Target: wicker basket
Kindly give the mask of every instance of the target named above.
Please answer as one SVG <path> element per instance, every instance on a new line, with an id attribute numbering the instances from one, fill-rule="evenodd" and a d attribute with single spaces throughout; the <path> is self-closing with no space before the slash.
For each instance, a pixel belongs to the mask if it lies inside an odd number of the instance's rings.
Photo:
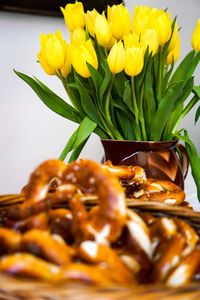
<path id="1" fill-rule="evenodd" d="M 0 300 L 59 300 L 67 299 L 86 300 L 93 299 L 98 300 L 111 299 L 124 299 L 145 300 L 160 299 L 161 297 L 166 300 L 196 300 L 200 299 L 200 283 L 194 283 L 178 288 L 171 288 L 159 285 L 147 286 L 142 286 L 130 288 L 121 288 L 116 286 L 104 289 L 87 285 L 70 283 L 56 285 L 39 281 L 12 277 L 0 273 Z M 190 223 L 197 231 L 200 235 L 200 213 L 192 211 L 191 209 L 181 207 L 171 206 L 161 203 L 156 202 L 136 201 L 131 199 L 127 199 L 127 206 L 142 214 L 148 212 L 156 216 L 176 216 Z M 25 199 L 20 195 L 5 195 L 0 197 L 0 222 L 4 215 L 4 208 L 7 206 L 22 202 Z M 91 197 L 84 200 L 88 206 L 95 203 L 97 199 Z"/>

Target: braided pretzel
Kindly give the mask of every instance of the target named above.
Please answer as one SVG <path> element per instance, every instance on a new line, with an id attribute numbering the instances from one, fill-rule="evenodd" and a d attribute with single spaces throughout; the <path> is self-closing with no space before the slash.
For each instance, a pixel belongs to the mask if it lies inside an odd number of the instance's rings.
<path id="1" fill-rule="evenodd" d="M 9 274 L 13 274 L 27 277 L 43 279 L 44 280 L 52 281 L 56 281 L 60 280 L 61 272 L 59 267 L 53 264 L 45 262 L 45 261 L 31 254 L 23 252 L 19 253 L 17 253 L 10 255 L 5 256 L 1 258 L 0 263 L 0 271 L 5 272 Z"/>
<path id="2" fill-rule="evenodd" d="M 38 255 L 55 264 L 62 265 L 68 264 L 71 260 L 72 257 L 75 253 L 74 249 L 66 244 L 62 238 L 60 236 L 52 235 L 47 231 L 38 230 L 36 229 L 32 229 L 24 234 L 22 238 L 21 245 L 23 251 L 32 253 Z"/>
<path id="3" fill-rule="evenodd" d="M 165 283 L 169 286 L 173 287 L 177 287 L 185 284 L 191 281 L 192 277 L 194 276 L 197 271 L 199 271 L 200 265 L 200 250 L 198 249 L 194 249 L 189 255 L 185 257 L 170 275 Z"/>
<path id="4" fill-rule="evenodd" d="M 153 282 L 163 282 L 166 278 L 169 273 L 172 269 L 174 267 L 178 264 L 180 257 L 185 245 L 184 240 L 180 235 L 176 235 L 171 238 L 171 239 L 162 241 L 156 250 L 156 254 L 154 257 L 154 266 L 152 274 L 152 278 Z"/>
<path id="5" fill-rule="evenodd" d="M 114 283 L 122 285 L 151 282 L 162 283 L 172 286 L 188 283 L 198 271 L 200 264 L 200 251 L 198 247 L 199 237 L 193 228 L 187 223 L 176 218 L 158 218 L 148 215 L 140 216 L 135 212 L 126 208 L 124 192 L 116 176 L 112 175 L 109 168 L 88 160 L 82 160 L 66 165 L 61 162 L 51 160 L 39 166 L 32 175 L 29 183 L 23 192 L 26 197 L 26 201 L 10 210 L 9 214 L 14 219 L 4 222 L 9 226 L 23 232 L 18 233 L 10 229 L 0 228 L 1 255 L 17 252 L 0 258 L 0 271 L 39 278 L 52 281 L 80 281 L 100 285 L 110 285 Z M 169 188 L 169 183 L 150 179 L 142 184 L 150 200 L 154 200 L 160 195 L 162 201 L 166 201 L 166 197 L 173 196 L 176 202 L 181 203 L 181 192 L 176 186 Z M 80 192 L 88 191 L 97 194 L 99 201 L 99 205 L 89 210 L 86 209 L 82 200 Z M 136 177 L 131 169 L 111 167 L 120 179 L 126 174 L 128 180 Z M 53 205 L 58 203 L 62 205 L 68 203 L 69 209 L 52 209 Z M 54 178 L 57 178 L 56 186 L 50 193 L 49 186 Z M 58 233 L 57 237 L 52 233 Z"/>
<path id="6" fill-rule="evenodd" d="M 107 161 L 101 166 L 109 170 L 113 175 L 118 177 L 119 179 L 130 180 L 134 181 L 140 180 L 141 182 L 146 181 L 146 175 L 143 168 L 138 166 L 114 166 L 111 161 Z"/>
<path id="7" fill-rule="evenodd" d="M 14 252 L 20 249 L 21 239 L 21 234 L 17 232 L 7 228 L 0 228 L 0 254 L 11 253 L 9 252 Z"/>
<path id="8" fill-rule="evenodd" d="M 156 201 L 166 203 L 166 204 L 177 205 L 181 204 L 184 200 L 185 198 L 185 194 L 183 190 L 179 187 L 173 183 L 168 181 L 163 180 L 149 179 L 144 183 L 143 182 L 142 188 L 137 191 L 133 192 L 133 197 L 142 200 Z"/>
<path id="9" fill-rule="evenodd" d="M 104 263 L 104 265 L 109 269 L 114 279 L 123 284 L 133 283 L 133 279 L 135 282 L 134 273 L 130 272 L 130 270 L 123 262 L 117 254 L 110 247 L 106 245 L 98 244 L 96 242 L 92 241 L 85 241 L 81 243 L 81 244 L 78 251 L 79 257 L 90 263 L 94 263 L 99 264 Z M 116 270 L 120 270 L 120 272 L 116 272 Z"/>

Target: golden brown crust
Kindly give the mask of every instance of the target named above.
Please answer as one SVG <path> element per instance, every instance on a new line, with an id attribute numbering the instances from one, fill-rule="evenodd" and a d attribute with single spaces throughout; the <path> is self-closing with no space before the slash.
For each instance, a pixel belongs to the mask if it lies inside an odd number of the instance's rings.
<path id="1" fill-rule="evenodd" d="M 27 276 L 52 281 L 78 281 L 103 286 L 115 284 L 122 285 L 128 285 L 150 283 L 159 283 L 176 286 L 190 282 L 199 270 L 200 264 L 199 235 L 191 225 L 181 219 L 160 216 L 158 217 L 144 213 L 139 214 L 126 206 L 124 190 L 119 180 L 123 178 L 130 181 L 140 177 L 138 167 L 126 167 L 104 166 L 89 160 L 80 160 L 67 165 L 59 161 L 51 160 L 39 166 L 32 175 L 29 183 L 23 191 L 26 198 L 24 202 L 8 209 L 9 218 L 4 223 L 4 227 L 0 228 L 0 271 L 23 276 Z M 144 188 L 146 194 L 140 195 L 139 199 L 144 196 L 151 200 L 163 201 L 172 200 L 176 203 L 182 203 L 184 194 L 180 188 L 168 182 L 148 179 L 139 186 Z M 85 206 L 82 196 L 84 192 L 96 194 L 98 198 L 98 205 L 90 207 Z M 52 186 L 53 179 L 57 177 L 56 184 Z M 116 178 L 112 173 L 118 174 Z"/>
<path id="2" fill-rule="evenodd" d="M 171 182 L 163 180 L 149 179 L 141 186 L 141 188 L 133 193 L 133 197 L 141 200 L 152 201 L 156 201 L 161 202 L 172 205 L 178 205 L 182 204 L 185 198 L 185 194 L 183 190 L 175 184 Z"/>

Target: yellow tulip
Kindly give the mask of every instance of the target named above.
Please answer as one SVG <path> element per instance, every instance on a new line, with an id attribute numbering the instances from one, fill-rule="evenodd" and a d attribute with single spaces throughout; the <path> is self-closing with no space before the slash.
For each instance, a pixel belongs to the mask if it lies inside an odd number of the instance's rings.
<path id="1" fill-rule="evenodd" d="M 70 31 L 74 31 L 77 28 L 84 28 L 84 10 L 82 2 L 77 2 L 77 0 L 74 4 L 70 3 L 65 6 L 65 8 L 61 7 L 61 10 L 64 16 L 64 18 L 66 25 Z"/>
<path id="2" fill-rule="evenodd" d="M 168 51 L 170 51 L 174 49 L 176 45 L 179 33 L 178 32 L 178 25 L 176 21 L 175 24 L 172 35 L 168 48 Z"/>
<path id="3" fill-rule="evenodd" d="M 192 46 L 195 51 L 200 51 L 200 19 L 199 19 L 196 24 L 196 26 L 193 32 L 192 37 Z"/>
<path id="4" fill-rule="evenodd" d="M 178 59 L 180 55 L 180 37 L 178 34 L 177 38 L 176 43 L 174 47 L 168 54 L 166 59 L 166 63 L 169 65 L 170 64 L 172 64 L 172 62 L 176 62 Z"/>
<path id="5" fill-rule="evenodd" d="M 132 32 L 128 34 L 123 36 L 125 51 L 127 48 L 134 47 L 132 46 L 138 47 L 140 46 L 139 39 L 136 33 L 134 32 Z"/>
<path id="6" fill-rule="evenodd" d="M 63 38 L 60 31 L 58 29 L 55 34 L 46 34 L 48 35 L 42 34 L 40 36 L 40 41 L 41 49 L 38 55 L 38 58 L 41 65 L 45 72 L 50 75 L 54 75 L 66 65 L 70 66 L 70 62 L 68 61 L 67 54 L 67 44 L 65 40 Z"/>
<path id="7" fill-rule="evenodd" d="M 57 73 L 57 71 L 50 66 L 48 64 L 45 57 L 44 58 L 43 53 L 41 50 L 37 56 L 40 64 L 45 72 L 49 75 L 56 75 Z"/>
<path id="8" fill-rule="evenodd" d="M 75 45 L 75 46 L 79 46 L 85 42 L 86 38 L 86 34 L 84 30 L 85 29 L 79 28 L 76 29 L 72 32 L 70 34 L 70 39 L 71 43 Z"/>
<path id="9" fill-rule="evenodd" d="M 157 51 L 159 46 L 157 34 L 155 30 L 153 29 L 145 29 L 145 30 L 141 36 L 141 42 L 140 40 L 141 46 L 143 47 L 144 53 L 146 50 L 148 46 L 149 48 L 149 53 L 152 53 L 154 56 Z"/>
<path id="10" fill-rule="evenodd" d="M 168 14 L 163 10 L 155 9 L 156 8 L 152 9 L 151 15 L 148 24 L 148 28 L 156 30 L 159 44 L 161 46 L 163 46 L 170 38 L 172 30 L 171 29 L 171 24 L 170 15 Z"/>
<path id="11" fill-rule="evenodd" d="M 87 13 L 85 15 L 85 21 L 89 34 L 93 37 L 94 37 L 95 31 L 94 27 L 95 23 L 95 20 L 98 14 L 97 10 L 95 9 L 91 10 L 93 11 L 87 11 Z"/>
<path id="12" fill-rule="evenodd" d="M 144 64 L 144 53 L 142 48 L 136 47 L 132 47 L 127 49 L 126 48 L 125 55 L 126 58 L 125 63 L 125 67 L 124 69 L 125 73 L 132 77 L 137 75 L 142 71 Z"/>
<path id="13" fill-rule="evenodd" d="M 106 47 L 110 44 L 112 39 L 112 35 L 110 27 L 108 22 L 104 14 L 99 14 L 96 16 L 95 23 L 95 27 L 94 25 L 95 30 L 95 34 L 97 39 L 98 44 L 104 47 Z"/>
<path id="14" fill-rule="evenodd" d="M 66 43 L 62 37 L 61 33 L 58 29 L 55 34 L 50 37 L 46 42 L 45 48 L 47 61 L 49 65 L 56 69 L 59 69 L 64 65 L 66 57 Z"/>
<path id="15" fill-rule="evenodd" d="M 125 64 L 125 50 L 123 45 L 121 41 L 120 41 L 116 43 L 115 43 L 113 47 L 112 47 L 108 56 L 107 59 L 108 64 L 111 71 L 114 74 L 120 73 L 124 68 Z"/>
<path id="16" fill-rule="evenodd" d="M 83 77 L 86 78 L 90 77 L 90 73 L 88 67 L 87 68 L 87 63 L 88 63 L 94 67 L 96 69 L 98 69 L 98 61 L 96 53 L 93 45 L 91 39 L 90 39 L 80 46 L 76 48 L 72 46 L 74 52 L 71 51 L 72 62 L 73 68 L 74 66 L 75 71 Z"/>
<path id="17" fill-rule="evenodd" d="M 143 32 L 148 24 L 152 9 L 150 7 L 146 6 L 135 6 L 132 23 L 132 31 L 136 32 L 136 33 L 139 37 Z"/>
<path id="18" fill-rule="evenodd" d="M 131 28 L 131 21 L 130 14 L 128 10 L 123 4 L 118 4 L 120 5 L 114 5 L 111 7 L 109 7 L 108 20 L 110 24 L 112 32 L 113 37 L 118 40 L 119 40 L 129 33 Z"/>

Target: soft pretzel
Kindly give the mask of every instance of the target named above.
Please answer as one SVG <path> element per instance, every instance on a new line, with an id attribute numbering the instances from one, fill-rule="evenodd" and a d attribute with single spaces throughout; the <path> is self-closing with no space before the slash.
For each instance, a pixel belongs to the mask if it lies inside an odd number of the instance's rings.
<path id="1" fill-rule="evenodd" d="M 75 250 L 71 247 L 67 245 L 61 237 L 61 236 L 52 235 L 47 231 L 40 230 L 36 229 L 32 229 L 24 234 L 22 238 L 21 246 L 23 251 L 26 252 L 32 253 L 38 256 L 45 258 L 46 260 L 51 262 L 55 264 L 62 265 L 68 264 L 71 260 L 71 257 L 75 254 Z"/>
<path id="2" fill-rule="evenodd" d="M 102 166 L 109 170 L 112 174 L 122 180 L 130 180 L 134 181 L 140 180 L 141 182 L 146 181 L 146 176 L 145 172 L 143 168 L 138 166 L 114 166 L 111 161 L 106 161 Z"/>
<path id="3" fill-rule="evenodd" d="M 67 165 L 59 161 L 51 160 L 40 165 L 31 176 L 30 181 L 23 191 L 25 198 L 24 202 L 5 209 L 7 214 L 0 231 L 0 271 L 23 276 L 27 276 L 55 282 L 60 281 L 79 281 L 102 286 L 113 285 L 126 285 L 160 283 L 170 286 L 178 286 L 192 281 L 199 271 L 200 263 L 199 236 L 195 229 L 188 223 L 176 217 L 173 218 L 139 213 L 126 207 L 124 188 L 122 181 L 134 182 L 139 181 L 134 194 L 138 199 L 153 200 L 165 202 L 183 203 L 184 194 L 182 190 L 169 182 L 150 179 L 144 180 L 143 171 L 136 167 L 125 167 L 105 166 L 89 160 L 80 160 Z M 86 206 L 82 196 L 88 193 L 96 195 L 98 199 L 97 205 Z"/>
<path id="4" fill-rule="evenodd" d="M 89 160 L 79 160 L 81 161 L 76 161 L 68 165 L 63 175 L 64 176 L 64 180 L 68 183 L 76 184 L 80 189 L 88 189 L 92 186 L 99 199 L 99 205 L 97 210 L 95 210 L 95 213 L 88 217 L 89 221 L 87 228 L 94 236 L 103 232 L 105 233 L 107 227 L 107 231 L 106 238 L 109 240 L 113 240 L 120 235 L 123 226 L 125 221 L 126 213 L 125 196 L 122 188 L 117 178 L 111 175 L 109 171 L 97 163 Z"/>
<path id="5" fill-rule="evenodd" d="M 0 259 L 0 270 L 9 274 L 13 274 L 22 276 L 26 277 L 37 278 L 50 281 L 56 281 L 60 280 L 61 272 L 59 266 L 54 265 L 39 258 L 31 254 L 23 252 L 19 252 L 21 253 L 17 253 L 5 256 Z"/>
<path id="6" fill-rule="evenodd" d="M 166 282 L 167 285 L 173 287 L 178 287 L 189 283 L 197 271 L 199 271 L 200 265 L 200 250 L 198 249 L 194 249 L 191 253 L 182 260 L 179 264 L 171 273 L 168 278 Z"/>
<path id="7" fill-rule="evenodd" d="M 161 202 L 172 205 L 177 205 L 181 204 L 184 200 L 185 198 L 185 194 L 183 190 L 180 187 L 173 183 L 169 181 L 152 179 L 148 179 L 142 186 L 138 191 L 134 191 L 133 193 L 133 197 L 141 200 L 156 201 Z"/>

